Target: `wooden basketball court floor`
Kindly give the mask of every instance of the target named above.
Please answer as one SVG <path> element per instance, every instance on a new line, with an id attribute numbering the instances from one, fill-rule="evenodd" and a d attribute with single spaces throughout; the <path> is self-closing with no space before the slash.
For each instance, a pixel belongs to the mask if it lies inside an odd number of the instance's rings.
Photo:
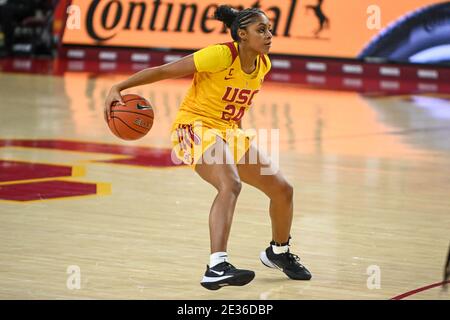
<path id="1" fill-rule="evenodd" d="M 214 293 L 198 285 L 209 259 L 208 214 L 215 191 L 188 168 L 170 166 L 167 160 L 170 149 L 169 129 L 178 105 L 191 80 L 166 81 L 130 91 L 148 97 L 154 105 L 156 117 L 153 129 L 145 138 L 132 142 L 120 141 L 111 134 L 104 122 L 102 111 L 103 98 L 111 85 L 124 77 L 118 76 L 97 77 L 86 73 L 68 73 L 63 77 L 0 73 L 0 299 L 388 299 L 410 292 L 405 299 L 450 299 L 450 294 L 437 286 L 421 291 L 417 289 L 441 282 L 450 236 L 450 96 L 363 96 L 357 93 L 307 89 L 293 84 L 265 83 L 251 111 L 244 118 L 243 127 L 250 128 L 280 129 L 280 168 L 295 189 L 294 220 L 292 231 L 292 251 L 298 254 L 314 276 L 310 282 L 291 281 L 280 272 L 265 268 L 257 257 L 271 239 L 267 197 L 245 184 L 238 201 L 228 249 L 233 264 L 256 271 L 256 280 L 244 287 L 226 287 Z"/>

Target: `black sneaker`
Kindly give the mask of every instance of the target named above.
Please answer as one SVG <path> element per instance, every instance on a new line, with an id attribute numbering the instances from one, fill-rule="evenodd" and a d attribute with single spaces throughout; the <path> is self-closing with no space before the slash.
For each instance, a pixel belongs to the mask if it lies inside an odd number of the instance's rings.
<path id="1" fill-rule="evenodd" d="M 275 254 L 271 246 L 269 246 L 266 250 L 261 252 L 260 257 L 261 262 L 266 266 L 270 268 L 274 268 L 278 269 L 282 271 L 290 278 L 296 280 L 310 280 L 312 276 L 310 272 L 300 263 L 300 258 L 296 255 L 289 252 L 284 253 L 280 254 Z"/>
<path id="2" fill-rule="evenodd" d="M 255 272 L 248 270 L 236 269 L 234 266 L 227 262 L 223 262 L 211 268 L 208 265 L 206 271 L 200 284 L 207 289 L 212 290 L 217 290 L 224 286 L 242 286 L 247 284 L 253 280 L 255 276 Z"/>

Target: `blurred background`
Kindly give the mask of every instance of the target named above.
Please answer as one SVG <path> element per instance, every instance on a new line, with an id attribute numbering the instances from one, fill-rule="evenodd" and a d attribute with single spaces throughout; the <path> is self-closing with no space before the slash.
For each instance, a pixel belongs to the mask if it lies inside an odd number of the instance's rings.
<path id="1" fill-rule="evenodd" d="M 210 44 L 229 40 L 226 29 L 211 17 L 218 3 L 211 1 L 193 1 L 173 0 L 164 2 L 159 0 L 150 1 L 42 0 L 0 0 L 0 48 L 2 55 L 43 55 L 56 56 L 60 48 L 67 45 L 80 45 L 94 47 L 109 47 L 181 49 L 187 50 L 198 49 Z M 450 3 L 446 1 L 430 0 L 415 0 L 393 3 L 388 0 L 362 1 L 349 0 L 335 1 L 330 0 L 238 1 L 227 1 L 237 8 L 258 7 L 264 10 L 272 21 L 275 40 L 272 53 L 281 55 L 312 56 L 353 59 L 377 58 L 381 61 L 424 63 L 448 65 L 449 57 Z"/>
<path id="2" fill-rule="evenodd" d="M 450 2 L 433 0 L 412 0 L 393 3 L 388 0 L 351 0 L 333 1 L 329 0 L 239 1 L 227 1 L 237 8 L 258 7 L 265 11 L 273 24 L 274 43 L 271 52 L 273 71 L 270 76 L 271 81 L 300 83 L 312 86 L 366 92 L 388 91 L 397 92 L 448 92 L 450 45 Z M 193 1 L 173 0 L 169 1 L 93 0 L 20 0 L 14 1 L 0 0 L 0 57 L 46 58 L 41 62 L 1 60 L 2 70 L 36 70 L 57 72 L 90 70 L 96 72 L 131 73 L 142 68 L 167 62 L 211 44 L 225 42 L 231 40 L 225 26 L 211 18 L 218 3 L 211 1 Z M 387 81 L 381 82 L 382 78 L 394 80 L 405 80 L 402 84 Z"/>

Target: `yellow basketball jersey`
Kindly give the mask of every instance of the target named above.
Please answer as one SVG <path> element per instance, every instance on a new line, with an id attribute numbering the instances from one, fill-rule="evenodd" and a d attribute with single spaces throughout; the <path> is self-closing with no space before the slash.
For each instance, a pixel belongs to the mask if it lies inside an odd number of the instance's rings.
<path id="1" fill-rule="evenodd" d="M 209 46 L 196 52 L 193 56 L 197 72 L 195 73 L 191 86 L 180 107 L 175 120 L 175 124 L 192 123 L 196 121 L 202 121 L 204 125 L 213 128 L 222 129 L 237 127 L 236 123 L 242 118 L 251 106 L 261 86 L 265 76 L 271 68 L 271 64 L 267 55 L 261 55 L 257 57 L 255 70 L 249 75 L 242 70 L 238 52 L 238 46 L 237 41 Z"/>

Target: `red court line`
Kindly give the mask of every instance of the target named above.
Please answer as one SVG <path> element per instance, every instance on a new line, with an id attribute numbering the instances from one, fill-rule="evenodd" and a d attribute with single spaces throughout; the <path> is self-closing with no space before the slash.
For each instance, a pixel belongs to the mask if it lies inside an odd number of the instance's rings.
<path id="1" fill-rule="evenodd" d="M 72 176 L 72 166 L 55 165 L 32 163 L 20 161 L 16 161 L 0 160 L 0 166 L 1 172 L 0 179 L 0 183 L 7 182 L 36 179 L 59 177 L 68 177 Z"/>
<path id="2" fill-rule="evenodd" d="M 71 151 L 78 151 L 90 153 L 105 153 L 110 154 L 125 155 L 131 157 L 128 159 L 99 160 L 94 162 L 109 163 L 118 163 L 148 167 L 169 167 L 178 166 L 178 164 L 174 164 L 171 157 L 172 150 L 168 148 L 143 147 L 126 145 L 124 144 L 115 144 L 88 142 L 59 140 L 43 140 L 9 139 L 0 139 L 0 147 L 20 147 L 37 148 L 58 150 Z"/>
<path id="3" fill-rule="evenodd" d="M 65 198 L 80 196 L 93 195 L 97 194 L 97 184 L 84 182 L 72 181 L 52 180 L 54 181 L 40 181 L 29 183 L 20 183 L 8 185 L 4 185 L 0 187 L 0 200 L 18 201 L 22 202 L 27 201 L 52 199 Z"/>
<path id="4" fill-rule="evenodd" d="M 448 281 L 444 281 L 437 283 L 436 283 L 426 286 L 416 289 L 415 289 L 391 298 L 391 300 L 400 300 L 407 297 L 418 293 L 424 291 L 437 287 L 442 286 L 446 284 L 450 284 L 450 280 L 446 280 Z"/>

